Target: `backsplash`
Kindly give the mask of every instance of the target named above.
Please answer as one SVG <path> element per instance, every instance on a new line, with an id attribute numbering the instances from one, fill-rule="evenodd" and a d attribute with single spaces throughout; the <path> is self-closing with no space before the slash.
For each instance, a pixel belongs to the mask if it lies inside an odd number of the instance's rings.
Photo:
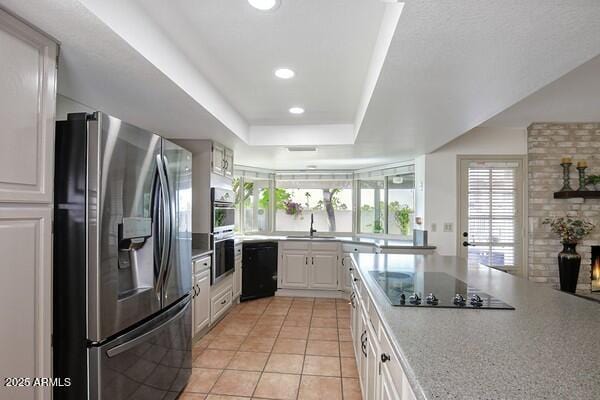
<path id="1" fill-rule="evenodd" d="M 570 216 L 588 219 L 600 226 L 600 200 L 575 198 L 571 199 L 554 199 L 552 194 L 562 188 L 562 169 L 560 165 L 560 158 L 570 156 L 574 160 L 571 169 L 571 187 L 578 189 L 578 174 L 575 166 L 578 161 L 586 160 L 589 166 L 585 174 L 600 174 L 600 123 L 532 123 L 528 129 L 528 222 L 529 226 L 528 255 L 528 274 L 530 280 L 559 287 L 557 255 L 562 248 L 560 241 L 542 222 L 546 217 L 559 216 Z M 591 281 L 591 246 L 600 244 L 600 227 L 597 227 L 585 240 L 578 245 L 577 250 L 582 258 L 577 290 L 583 292 L 589 292 Z"/>

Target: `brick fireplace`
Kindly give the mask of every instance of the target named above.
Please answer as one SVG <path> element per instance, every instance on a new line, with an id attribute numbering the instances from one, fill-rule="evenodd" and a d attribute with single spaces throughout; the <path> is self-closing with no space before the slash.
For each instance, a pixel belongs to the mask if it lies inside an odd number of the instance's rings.
<path id="1" fill-rule="evenodd" d="M 562 169 L 559 162 L 562 157 L 572 157 L 574 164 L 578 161 L 586 160 L 589 167 L 585 173 L 600 175 L 600 123 L 532 123 L 528 129 L 528 273 L 530 280 L 558 287 L 558 271 L 557 254 L 562 248 L 560 241 L 541 223 L 546 217 L 568 216 L 588 219 L 598 226 L 591 234 L 577 246 L 577 252 L 582 256 L 582 260 L 577 289 L 580 293 L 589 293 L 591 289 L 592 263 L 592 247 L 600 244 L 600 199 L 585 199 L 580 198 L 564 199 L 553 199 L 553 193 L 562 187 Z M 571 171 L 571 187 L 577 188 L 577 170 L 573 167 Z"/>

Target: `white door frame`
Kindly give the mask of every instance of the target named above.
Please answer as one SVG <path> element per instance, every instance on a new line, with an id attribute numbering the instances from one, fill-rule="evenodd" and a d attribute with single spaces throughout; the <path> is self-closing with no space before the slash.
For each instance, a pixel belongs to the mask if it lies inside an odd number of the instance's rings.
<path id="1" fill-rule="evenodd" d="M 462 236 L 464 219 L 466 210 L 462 201 L 465 183 L 462 166 L 464 161 L 518 161 L 521 165 L 520 187 L 521 193 L 521 224 L 522 246 L 520 257 L 520 267 L 515 272 L 516 275 L 527 278 L 528 274 L 528 211 L 527 206 L 528 202 L 527 179 L 528 175 L 527 168 L 527 155 L 475 155 L 457 155 L 457 190 L 456 194 L 457 198 L 457 218 L 456 241 L 456 253 L 459 257 L 463 250 L 462 242 L 464 238 Z"/>

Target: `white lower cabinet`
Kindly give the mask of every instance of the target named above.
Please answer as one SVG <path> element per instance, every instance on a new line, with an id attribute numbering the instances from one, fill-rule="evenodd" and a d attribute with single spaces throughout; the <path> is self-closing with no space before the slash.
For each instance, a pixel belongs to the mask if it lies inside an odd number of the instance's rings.
<path id="1" fill-rule="evenodd" d="M 336 290 L 338 286 L 338 254 L 335 252 L 311 252 L 311 264 L 309 268 L 309 287 L 316 289 L 332 289 Z"/>
<path id="2" fill-rule="evenodd" d="M 211 297 L 211 324 L 212 324 L 219 320 L 232 305 L 233 295 L 233 290 L 231 285 L 229 285 Z"/>
<path id="3" fill-rule="evenodd" d="M 208 326 L 210 319 L 210 277 L 211 257 L 209 256 L 197 260 L 193 262 L 192 297 L 192 336 L 195 336 Z"/>
<path id="4" fill-rule="evenodd" d="M 279 288 L 294 289 L 338 290 L 339 277 L 339 244 L 318 242 L 311 243 L 304 241 L 292 241 L 288 242 L 280 242 L 280 262 L 278 268 L 280 277 L 279 282 Z"/>
<path id="5" fill-rule="evenodd" d="M 195 275 L 193 285 L 193 327 L 194 325 L 193 334 L 196 335 L 209 324 L 210 318 L 210 270 L 206 270 Z"/>
<path id="6" fill-rule="evenodd" d="M 305 289 L 309 287 L 308 282 L 308 256 L 306 252 L 297 250 L 295 251 L 291 250 L 283 253 L 282 258 L 282 277 L 280 281 L 280 286 L 284 288 L 300 288 Z"/>
<path id="7" fill-rule="evenodd" d="M 235 249 L 234 251 L 235 255 L 234 262 L 233 291 L 233 295 L 234 299 L 238 299 L 241 294 L 242 288 L 242 244 L 235 244 Z"/>
<path id="8" fill-rule="evenodd" d="M 7 377 L 52 377 L 51 362 L 52 295 L 51 291 L 52 275 L 52 263 L 51 206 L 41 206 L 12 207 L 0 206 L 0 246 L 2 278 L 0 282 L 0 291 L 3 301 L 0 310 L 0 338 L 0 371 L 3 379 Z M 7 387 L 3 383 L 0 387 L 0 399 L 28 400 L 50 399 L 52 390 L 48 387 L 40 386 L 32 387 Z"/>
<path id="9" fill-rule="evenodd" d="M 368 293 L 356 270 L 349 271 L 351 284 L 350 302 L 352 306 L 351 315 L 351 330 L 363 400 L 414 400 L 415 396 L 409 384 L 386 332 L 378 317 L 369 297 Z"/>

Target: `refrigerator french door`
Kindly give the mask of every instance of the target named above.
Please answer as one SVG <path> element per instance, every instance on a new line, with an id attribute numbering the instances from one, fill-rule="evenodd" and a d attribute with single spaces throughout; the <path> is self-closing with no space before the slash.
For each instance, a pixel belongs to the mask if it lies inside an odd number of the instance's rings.
<path id="1" fill-rule="evenodd" d="M 99 112 L 92 114 L 69 114 L 67 121 L 57 121 L 56 139 L 55 183 L 53 357 L 55 378 L 70 378 L 71 386 L 54 388 L 54 399 L 161 399 L 178 396 L 191 372 L 191 313 L 189 299 L 191 283 L 191 156 L 189 152 L 155 134 Z"/>

